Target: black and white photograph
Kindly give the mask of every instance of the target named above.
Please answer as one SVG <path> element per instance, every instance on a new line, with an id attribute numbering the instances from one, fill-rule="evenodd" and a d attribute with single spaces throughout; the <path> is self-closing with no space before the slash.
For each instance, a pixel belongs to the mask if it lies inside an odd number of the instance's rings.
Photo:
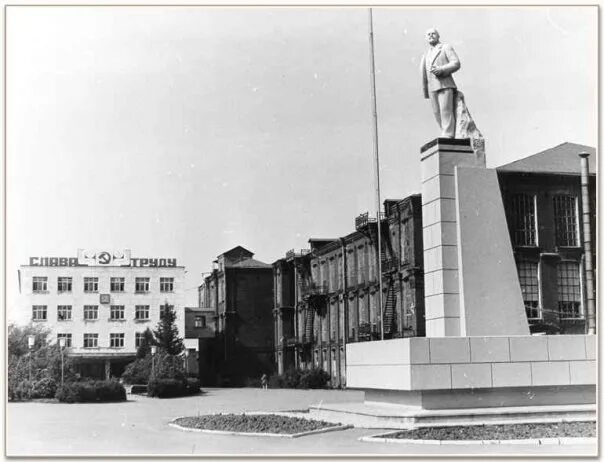
<path id="1" fill-rule="evenodd" d="M 5 360 L 4 453 L 6 457 L 331 457 L 574 457 L 598 455 L 597 406 L 598 346 L 597 283 L 599 128 L 599 5 L 302 5 L 102 4 L 4 4 L 4 244 Z"/>

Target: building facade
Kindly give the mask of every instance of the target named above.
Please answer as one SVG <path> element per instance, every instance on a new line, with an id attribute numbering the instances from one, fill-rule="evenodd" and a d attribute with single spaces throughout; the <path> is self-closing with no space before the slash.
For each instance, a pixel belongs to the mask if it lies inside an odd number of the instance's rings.
<path id="1" fill-rule="evenodd" d="M 273 368 L 273 324 L 272 311 L 273 299 L 272 266 L 253 258 L 253 253 L 240 245 L 216 257 L 215 267 L 199 288 L 199 308 L 215 313 L 216 319 L 216 339 L 211 349 L 214 357 L 212 364 L 215 369 L 217 383 L 223 385 L 245 385 L 247 380 L 260 377 L 264 373 L 270 373 Z"/>
<path id="2" fill-rule="evenodd" d="M 273 264 L 275 354 L 278 372 L 282 372 L 290 367 L 310 368 L 315 367 L 321 368 L 330 374 L 332 387 L 345 386 L 345 343 L 380 339 L 383 319 L 384 338 L 424 335 L 421 204 L 420 196 L 415 195 L 402 200 L 385 200 L 385 214 L 380 217 L 381 255 L 378 251 L 377 236 L 377 219 L 370 219 L 367 213 L 355 219 L 356 231 L 340 239 L 309 239 L 310 249 L 297 252 L 291 251 L 283 258 Z M 379 265 L 381 272 L 383 315 L 379 307 Z M 378 266 L 378 254 L 381 261 Z"/>
<path id="3" fill-rule="evenodd" d="M 591 156 L 589 179 L 592 246 L 594 269 L 596 264 L 596 199 L 595 148 L 571 143 L 564 143 L 558 146 L 500 167 L 497 170 L 527 316 L 531 331 L 552 334 L 586 333 L 586 292 L 582 218 L 583 210 L 581 193 L 580 164 L 578 153 L 587 152 Z"/>
<path id="4" fill-rule="evenodd" d="M 215 313 L 211 310 L 203 309 L 195 307 L 185 307 L 184 311 L 185 317 L 185 334 L 184 343 L 186 350 L 186 371 L 191 375 L 198 376 L 203 369 L 201 363 L 205 364 L 206 358 L 201 358 L 200 351 L 200 344 L 215 338 L 215 322 L 216 318 Z"/>
<path id="5" fill-rule="evenodd" d="M 65 338 L 66 353 L 75 360 L 76 366 L 83 376 L 98 377 L 120 376 L 126 364 L 133 361 L 144 331 L 148 328 L 154 329 L 159 321 L 162 309 L 167 305 L 173 306 L 176 313 L 176 322 L 180 334 L 184 336 L 184 267 L 178 266 L 175 258 L 131 258 L 129 250 L 121 252 L 89 252 L 79 251 L 77 257 L 30 257 L 29 264 L 20 266 L 19 275 L 22 308 L 31 314 L 31 322 L 43 325 L 50 330 L 52 339 Z"/>

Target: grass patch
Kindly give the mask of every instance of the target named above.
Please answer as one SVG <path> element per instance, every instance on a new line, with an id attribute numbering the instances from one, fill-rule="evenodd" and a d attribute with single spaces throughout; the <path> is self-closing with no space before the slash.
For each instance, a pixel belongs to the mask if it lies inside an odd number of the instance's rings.
<path id="1" fill-rule="evenodd" d="M 217 414 L 192 417 L 184 417 L 176 419 L 174 423 L 183 427 L 208 430 L 228 431 L 246 433 L 264 433 L 287 434 L 295 434 L 340 425 L 321 421 L 315 421 L 294 417 L 290 417 L 272 414 L 260 415 L 232 414 Z"/>
<path id="2" fill-rule="evenodd" d="M 433 440 L 507 440 L 576 437 L 596 437 L 596 422 L 563 422 L 558 423 L 513 424 L 439 427 L 429 427 L 406 431 L 402 431 L 381 436 L 385 438 Z"/>

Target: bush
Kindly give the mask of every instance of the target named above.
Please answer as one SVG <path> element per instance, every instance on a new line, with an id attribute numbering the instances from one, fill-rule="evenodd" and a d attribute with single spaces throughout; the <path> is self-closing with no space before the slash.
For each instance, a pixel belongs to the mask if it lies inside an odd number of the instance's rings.
<path id="1" fill-rule="evenodd" d="M 326 388 L 327 384 L 330 379 L 329 374 L 321 369 L 317 368 L 312 368 L 312 369 L 303 371 L 301 375 L 300 379 L 299 388 L 312 389 Z"/>
<path id="2" fill-rule="evenodd" d="M 192 379 L 192 378 L 181 380 L 183 379 L 167 378 L 154 378 L 149 381 L 147 392 L 149 396 L 154 397 L 165 398 L 187 396 L 199 392 L 200 388 L 200 383 L 198 379 Z"/>
<path id="3" fill-rule="evenodd" d="M 28 380 L 24 380 L 15 385 L 12 391 L 13 399 L 18 400 L 30 400 L 33 388 L 33 383 Z"/>
<path id="4" fill-rule="evenodd" d="M 114 380 L 107 381 L 96 381 L 76 382 L 66 383 L 57 390 L 56 397 L 59 401 L 71 403 L 78 402 L 101 402 L 122 401 L 126 401 L 126 391 L 122 384 Z"/>
<path id="5" fill-rule="evenodd" d="M 53 378 L 47 377 L 32 383 L 31 399 L 50 398 L 54 398 L 57 390 L 57 384 Z"/>
<path id="6" fill-rule="evenodd" d="M 129 384 L 148 384 L 151 371 L 151 355 L 146 356 L 146 357 L 138 359 L 127 365 L 121 377 L 124 383 Z"/>
<path id="7" fill-rule="evenodd" d="M 292 368 L 280 375 L 272 375 L 269 379 L 269 388 L 290 388 L 311 389 L 326 388 L 328 382 L 330 378 L 329 374 L 318 368 L 313 368 L 309 370 L 304 370 Z"/>

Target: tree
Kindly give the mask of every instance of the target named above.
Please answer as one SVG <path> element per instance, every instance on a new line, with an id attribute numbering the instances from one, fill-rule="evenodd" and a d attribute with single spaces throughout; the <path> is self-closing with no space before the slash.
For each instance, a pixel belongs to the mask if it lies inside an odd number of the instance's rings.
<path id="1" fill-rule="evenodd" d="M 145 357 L 150 353 L 152 345 L 157 345 L 152 331 L 148 327 L 143 334 L 143 338 L 137 350 L 136 355 L 137 359 L 141 359 Z"/>
<path id="2" fill-rule="evenodd" d="M 159 323 L 154 331 L 155 340 L 158 347 L 162 349 L 167 353 L 171 355 L 179 355 L 184 349 L 183 339 L 179 337 L 178 329 L 175 323 L 176 318 L 176 314 L 173 306 L 167 303 L 160 308 L 162 310 Z"/>

